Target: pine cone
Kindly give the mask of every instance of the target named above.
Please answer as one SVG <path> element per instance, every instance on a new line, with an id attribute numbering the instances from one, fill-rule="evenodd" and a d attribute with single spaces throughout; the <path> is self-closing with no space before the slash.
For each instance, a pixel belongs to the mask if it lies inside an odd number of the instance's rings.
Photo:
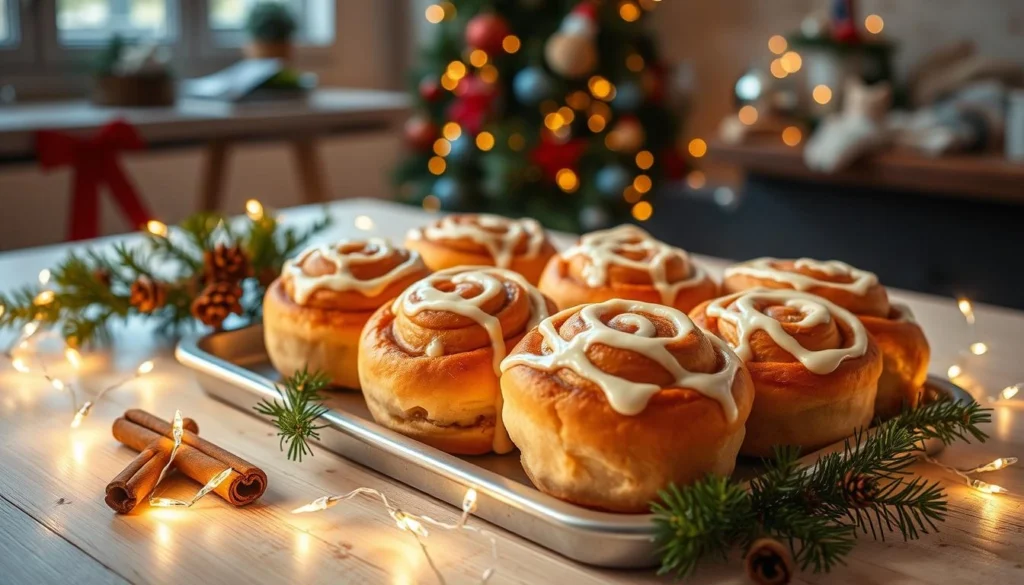
<path id="1" fill-rule="evenodd" d="M 144 275 L 139 277 L 130 287 L 130 304 L 142 313 L 150 313 L 162 307 L 166 301 L 166 290 L 162 284 Z"/>
<path id="2" fill-rule="evenodd" d="M 194 317 L 205 325 L 219 329 L 229 314 L 242 314 L 240 299 L 242 295 L 242 288 L 235 283 L 215 282 L 208 285 L 193 302 L 191 306 L 191 312 Z"/>
<path id="3" fill-rule="evenodd" d="M 793 559 L 787 548 L 775 539 L 766 537 L 755 540 L 747 553 L 745 560 L 746 573 L 750 581 L 758 585 L 785 585 L 791 582 L 794 570 Z"/>
<path id="4" fill-rule="evenodd" d="M 205 279 L 207 283 L 221 282 L 235 284 L 249 276 L 250 272 L 250 266 L 248 258 L 240 246 L 229 247 L 221 243 L 216 245 L 214 249 L 204 251 L 204 267 Z"/>
<path id="5" fill-rule="evenodd" d="M 878 496 L 879 490 L 876 478 L 871 476 L 849 472 L 844 477 L 841 487 L 845 499 L 850 505 L 859 508 L 867 507 Z"/>

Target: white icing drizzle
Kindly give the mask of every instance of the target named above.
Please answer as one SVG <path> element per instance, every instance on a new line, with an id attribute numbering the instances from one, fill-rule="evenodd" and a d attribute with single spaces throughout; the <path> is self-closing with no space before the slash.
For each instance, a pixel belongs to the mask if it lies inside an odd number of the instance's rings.
<path id="1" fill-rule="evenodd" d="M 856 268 L 843 262 L 835 260 L 821 261 L 808 258 L 799 258 L 794 261 L 794 268 L 799 269 L 810 269 L 833 277 L 840 276 L 847 276 L 853 280 L 848 283 L 840 283 L 821 280 L 808 275 L 776 268 L 774 264 L 784 261 L 775 258 L 763 257 L 729 267 L 723 272 L 726 278 L 735 275 L 746 275 L 787 284 L 796 290 L 805 291 L 815 287 L 823 287 L 847 291 L 863 297 L 873 285 L 878 284 L 878 278 L 874 273 Z"/>
<path id="2" fill-rule="evenodd" d="M 364 280 L 353 277 L 350 266 L 376 263 L 402 251 L 387 239 L 374 237 L 364 240 L 343 240 L 334 244 L 313 246 L 306 249 L 293 260 L 286 261 L 282 271 L 291 277 L 293 286 L 294 302 L 301 304 L 305 303 L 315 290 L 322 289 L 337 291 L 356 291 L 367 297 L 377 296 L 395 281 L 425 267 L 418 253 L 414 251 L 408 251 L 408 259 L 385 274 L 375 278 Z M 312 253 L 318 253 L 326 261 L 334 265 L 334 269 L 326 274 L 315 276 L 306 275 L 301 266 Z M 370 249 L 371 253 L 366 253 L 361 250 L 343 254 L 340 249 L 349 245 L 359 245 Z"/>
<path id="3" fill-rule="evenodd" d="M 736 354 L 745 362 L 753 358 L 750 337 L 757 330 L 765 331 L 778 346 L 795 357 L 804 367 L 815 374 L 822 375 L 835 371 L 844 360 L 865 355 L 868 345 L 868 335 L 863 325 L 854 314 L 823 298 L 812 294 L 785 289 L 772 289 L 756 288 L 720 298 L 712 302 L 706 309 L 706 315 L 732 323 L 737 329 L 738 342 L 734 347 Z M 782 323 L 760 311 L 756 304 L 765 301 L 799 310 L 803 316 L 801 320 L 790 324 L 800 327 L 813 327 L 831 322 L 833 316 L 846 323 L 855 336 L 850 347 L 814 351 L 806 349 L 785 330 Z"/>
<path id="4" fill-rule="evenodd" d="M 607 285 L 609 265 L 616 265 L 647 272 L 655 289 L 659 292 L 662 304 L 672 306 L 680 290 L 694 286 L 704 281 L 707 275 L 700 267 L 690 263 L 688 254 L 683 250 L 666 244 L 655 239 L 642 229 L 632 225 L 626 224 L 611 229 L 593 232 L 582 236 L 578 244 L 562 252 L 562 258 L 566 260 L 582 255 L 591 261 L 585 268 L 583 276 L 588 286 L 597 287 Z M 690 269 L 690 276 L 682 281 L 669 282 L 667 278 L 668 262 L 677 257 Z M 637 253 L 642 255 L 643 260 L 632 260 L 621 253 Z"/>
<path id="5" fill-rule="evenodd" d="M 741 362 L 725 342 L 713 336 L 708 337 L 723 358 L 723 367 L 715 373 L 690 372 L 683 368 L 668 349 L 669 345 L 683 340 L 696 329 L 693 323 L 683 312 L 673 308 L 644 302 L 616 299 L 584 306 L 579 313 L 587 328 L 568 341 L 564 340 L 555 328 L 554 321 L 574 308 L 544 320 L 538 329 L 549 352 L 538 355 L 520 352 L 505 359 L 501 365 L 503 372 L 516 365 L 523 365 L 549 372 L 567 368 L 596 384 L 603 392 L 612 408 L 618 413 L 629 416 L 638 414 L 645 409 L 651 397 L 663 388 L 659 385 L 631 381 L 605 372 L 593 364 L 587 356 L 588 348 L 597 343 L 640 354 L 656 362 L 672 375 L 674 380 L 670 387 L 691 388 L 719 402 L 728 420 L 733 422 L 739 414 L 732 392 L 733 380 Z M 656 326 L 642 313 L 659 316 L 673 323 L 676 333 L 671 337 L 656 337 Z M 632 333 L 618 330 L 601 321 L 601 317 L 610 312 L 620 312 L 611 321 L 616 324 L 631 326 L 637 330 Z"/>
<path id="6" fill-rule="evenodd" d="M 911 309 L 908 305 L 901 303 L 891 303 L 891 316 L 895 318 L 895 320 L 905 322 L 917 324 L 916 318 Z"/>
<path id="7" fill-rule="evenodd" d="M 491 214 L 479 214 L 472 216 L 472 222 L 458 222 L 457 217 L 465 220 L 466 216 L 446 216 L 434 224 L 409 231 L 408 238 L 415 240 L 426 239 L 433 240 L 456 239 L 465 238 L 485 247 L 498 268 L 509 268 L 521 237 L 526 235 L 527 247 L 522 256 L 528 258 L 537 257 L 545 241 L 545 234 L 539 222 L 530 218 L 515 220 Z"/>
<path id="8" fill-rule="evenodd" d="M 429 357 L 440 357 L 444 355 L 445 349 L 443 343 L 440 338 L 434 337 L 427 345 L 425 349 L 425 355 Z"/>
<path id="9" fill-rule="evenodd" d="M 491 315 L 482 309 L 483 304 L 494 297 L 505 293 L 505 282 L 510 281 L 516 284 L 527 294 L 530 305 L 530 315 L 524 330 L 531 329 L 548 316 L 547 304 L 543 295 L 519 274 L 505 269 L 489 267 L 467 267 L 463 266 L 440 271 L 417 282 L 404 291 L 393 303 L 392 312 L 397 313 L 400 308 L 406 315 L 414 315 L 426 310 L 450 312 L 472 319 L 488 333 L 493 352 L 493 367 L 496 375 L 501 376 L 500 364 L 507 354 L 504 334 L 498 317 Z M 499 390 L 496 399 L 495 432 L 493 448 L 496 453 L 509 453 L 514 447 L 505 429 L 502 418 L 503 401 Z M 483 289 L 478 295 L 467 299 L 455 291 L 447 292 L 437 289 L 436 284 L 441 281 L 449 281 L 455 284 L 474 283 Z M 438 339 L 434 337 L 423 352 L 430 356 L 431 348 Z M 412 296 L 418 297 L 418 301 L 413 301 Z"/>

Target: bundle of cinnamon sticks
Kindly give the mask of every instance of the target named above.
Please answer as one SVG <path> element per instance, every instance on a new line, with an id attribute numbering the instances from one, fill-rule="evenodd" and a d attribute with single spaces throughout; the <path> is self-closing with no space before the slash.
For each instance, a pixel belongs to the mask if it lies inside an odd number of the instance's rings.
<path id="1" fill-rule="evenodd" d="M 155 487 L 161 472 L 170 460 L 173 445 L 171 423 L 142 410 L 135 409 L 126 411 L 113 425 L 113 435 L 120 442 L 140 453 L 106 488 L 105 502 L 117 513 L 126 514 L 147 498 Z M 262 470 L 244 460 L 200 437 L 198 425 L 190 419 L 183 419 L 182 443 L 174 457 L 173 466 L 182 473 L 203 486 L 230 466 L 232 472 L 213 492 L 235 506 L 241 506 L 251 503 L 263 495 L 267 486 L 267 476 Z"/>

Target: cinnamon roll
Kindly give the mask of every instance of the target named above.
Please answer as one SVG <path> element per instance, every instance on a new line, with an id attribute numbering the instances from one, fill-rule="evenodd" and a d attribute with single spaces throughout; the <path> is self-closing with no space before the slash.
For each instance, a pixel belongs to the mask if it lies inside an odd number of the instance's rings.
<path id="1" fill-rule="evenodd" d="M 673 308 L 639 301 L 612 300 L 563 310 L 530 331 L 502 363 L 503 418 L 510 437 L 520 450 L 523 467 L 535 485 L 544 492 L 579 505 L 618 512 L 637 513 L 648 511 L 650 502 L 670 483 L 689 483 L 710 473 L 728 476 L 733 470 L 754 395 L 753 382 L 742 363 L 725 342 L 698 329 L 684 313 Z"/>
<path id="2" fill-rule="evenodd" d="M 359 344 L 359 378 L 370 412 L 378 423 L 450 453 L 461 454 L 505 453 L 514 449 L 503 427 L 498 367 L 506 352 L 531 328 L 553 311 L 555 306 L 520 275 L 509 270 L 487 267 L 462 267 L 440 271 L 410 286 L 395 301 L 376 310 L 364 329 Z"/>
<path id="3" fill-rule="evenodd" d="M 753 380 L 756 395 L 741 453 L 746 455 L 771 456 L 774 445 L 796 445 L 811 451 L 838 441 L 870 423 L 882 365 L 880 349 L 854 314 L 821 297 L 793 290 L 752 289 L 703 303 L 689 314 L 696 324 L 726 341 L 745 363 Z"/>
<path id="4" fill-rule="evenodd" d="M 428 275 L 429 271 L 417 253 L 395 247 L 385 239 L 371 238 L 366 240 L 346 240 L 333 244 L 310 247 L 285 264 L 281 275 L 270 284 L 264 298 L 264 334 L 266 349 L 273 365 L 281 374 L 287 376 L 305 367 L 327 373 L 335 385 L 358 389 L 357 351 L 360 332 L 374 310 L 395 297 L 410 284 Z"/>
<path id="5" fill-rule="evenodd" d="M 920 402 L 927 376 L 930 348 L 922 329 L 915 321 L 909 307 L 890 303 L 886 290 L 879 282 L 876 275 L 838 261 L 821 261 L 805 258 L 787 260 L 761 258 L 732 266 L 725 271 L 724 289 L 730 293 L 754 287 L 787 288 L 804 291 L 821 296 L 856 314 L 880 347 L 884 360 L 875 406 L 876 417 L 889 418 L 900 413 L 902 409 L 916 407 Z"/>
<path id="6" fill-rule="evenodd" d="M 419 252 L 432 271 L 459 266 L 494 266 L 520 273 L 532 284 L 536 284 L 546 263 L 555 251 L 540 223 L 532 219 L 513 219 L 487 214 L 458 214 L 446 216 L 429 225 L 408 231 L 405 246 Z"/>
<path id="7" fill-rule="evenodd" d="M 717 296 L 718 286 L 701 267 L 691 262 L 688 255 L 684 250 L 662 243 L 640 228 L 632 225 L 623 225 L 616 228 L 583 235 L 578 244 L 555 256 L 549 261 L 540 279 L 539 288 L 562 309 L 617 298 L 651 302 L 673 307 L 685 312 L 702 302 Z"/>

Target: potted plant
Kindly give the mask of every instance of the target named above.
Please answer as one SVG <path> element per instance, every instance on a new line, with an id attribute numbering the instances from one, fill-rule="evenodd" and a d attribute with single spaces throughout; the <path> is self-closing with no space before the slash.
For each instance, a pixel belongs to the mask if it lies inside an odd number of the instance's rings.
<path id="1" fill-rule="evenodd" d="M 153 44 L 138 44 L 114 35 L 94 61 L 92 69 L 94 80 L 92 101 L 99 105 L 121 107 L 159 107 L 173 104 L 175 97 L 175 89 L 168 63 L 169 55 L 166 49 Z"/>
<path id="2" fill-rule="evenodd" d="M 291 58 L 293 46 L 292 38 L 297 28 L 297 23 L 288 7 L 281 2 L 263 1 L 254 5 L 247 18 L 246 27 L 250 39 L 245 48 L 245 55 L 250 58 L 278 58 L 287 60 Z"/>

